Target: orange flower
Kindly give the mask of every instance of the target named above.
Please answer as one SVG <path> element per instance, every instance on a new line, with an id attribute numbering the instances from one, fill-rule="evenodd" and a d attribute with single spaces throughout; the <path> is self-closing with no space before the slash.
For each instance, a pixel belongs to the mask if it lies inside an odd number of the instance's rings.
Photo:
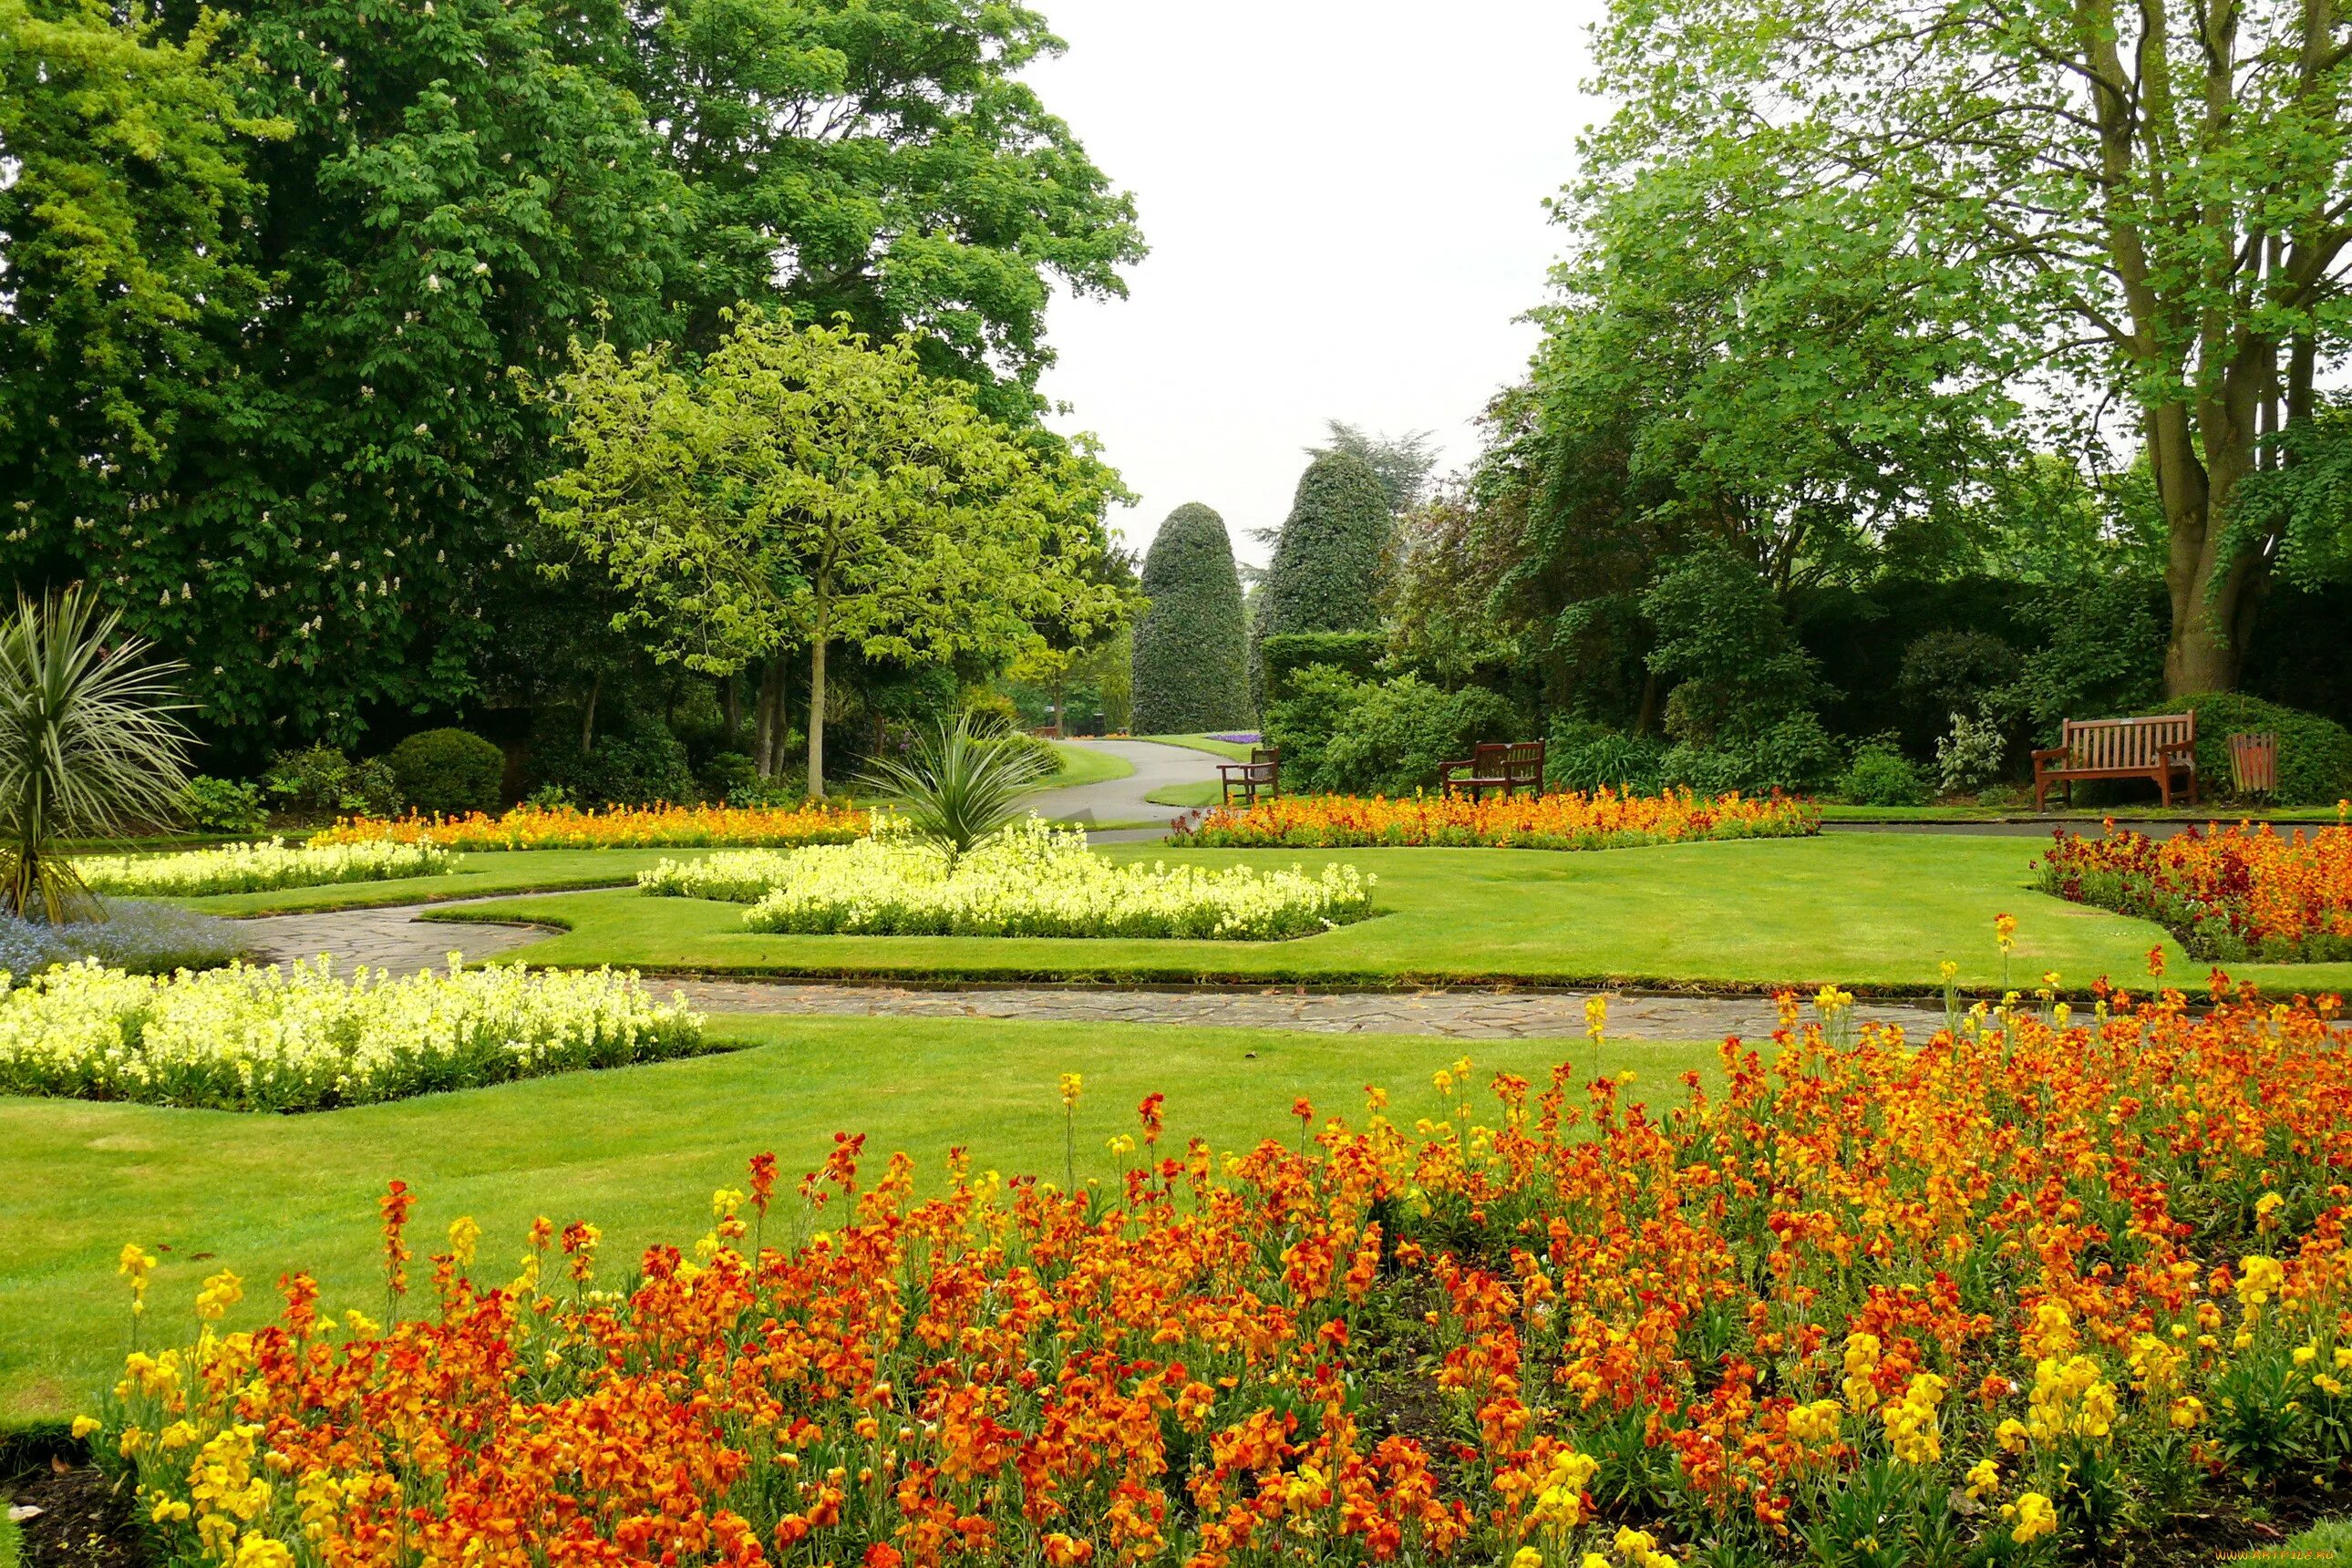
<path id="1" fill-rule="evenodd" d="M 1620 795 L 1604 788 L 1591 795 L 1566 793 L 1475 799 L 1452 795 L 1403 797 L 1281 796 L 1241 809 L 1211 810 L 1192 829 L 1179 829 L 1172 841 L 1207 847 L 1296 847 L 1433 846 L 1581 849 L 1711 838 L 1806 836 L 1819 831 L 1820 809 L 1809 801 L 1784 797 L 1749 798 L 1735 793 L 1711 798 L 1675 789 L 1654 796 Z"/>

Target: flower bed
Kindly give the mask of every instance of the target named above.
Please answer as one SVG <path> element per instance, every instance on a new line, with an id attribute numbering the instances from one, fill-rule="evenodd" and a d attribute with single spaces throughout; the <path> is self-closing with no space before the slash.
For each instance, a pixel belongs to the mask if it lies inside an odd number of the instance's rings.
<path id="1" fill-rule="evenodd" d="M 1916 1050 L 1875 1026 L 1784 1029 L 1769 1053 L 1725 1045 L 1726 1089 L 1656 1118 L 1576 1065 L 1474 1089 L 1467 1062 L 1438 1075 L 1427 1120 L 1389 1119 L 1378 1090 L 1353 1130 L 1300 1102 L 1301 1141 L 1226 1158 L 1165 1142 L 1157 1094 L 1117 1144 L 1139 1153 L 1117 1187 L 1081 1194 L 979 1173 L 959 1152 L 928 1199 L 903 1154 L 873 1178 L 850 1136 L 788 1196 L 771 1155 L 715 1196 L 711 1233 L 611 1271 L 592 1225 L 536 1223 L 518 1276 L 477 1259 L 478 1227 L 458 1217 L 425 1282 L 410 1277 L 413 1194 L 396 1182 L 383 1202 L 386 1295 L 364 1317 L 292 1274 L 274 1325 L 224 1333 L 243 1286 L 226 1271 L 205 1283 L 195 1343 L 132 1357 L 101 1415 L 78 1423 L 106 1464 L 132 1471 L 168 1560 L 247 1565 L 539 1562 L 753 1565 L 1510 1563 L 1515 1568 L 1673 1568 L 1683 1562 L 2042 1563 L 2123 1557 L 2130 1536 L 2191 1514 L 2216 1547 L 2232 1510 L 2342 1479 L 2352 1439 L 2352 1262 L 2338 1173 L 2352 1157 L 2352 1041 L 2312 1010 L 2228 1002 L 2197 1018 L 2174 995 L 2153 1008 L 1963 1028 Z M 121 1267 L 140 1296 L 153 1258 L 131 1246 Z M 1075 1138 L 1080 1085 L 1063 1080 Z"/>
<path id="2" fill-rule="evenodd" d="M 593 811 L 519 805 L 494 818 L 478 813 L 460 817 L 347 818 L 313 837 L 313 844 L 376 842 L 432 843 L 460 851 L 618 847 L 688 847 L 711 846 L 782 847 L 845 843 L 866 836 L 870 826 L 869 813 L 855 805 L 813 802 L 793 807 L 740 807 L 720 805 L 614 807 Z"/>
<path id="3" fill-rule="evenodd" d="M 163 977 L 136 976 L 90 963 L 53 968 L 0 996 L 0 1092 L 247 1110 L 301 1110 L 384 1100 L 528 1077 L 658 1059 L 703 1050 L 703 1019 L 679 1001 L 658 1003 L 632 973 L 529 971 L 514 967 L 418 973 L 403 978 L 364 970 L 339 978 L 325 959 L 282 968 L 242 966 Z"/>
<path id="4" fill-rule="evenodd" d="M 2036 867 L 2040 887 L 2057 896 L 2154 921 L 2173 932 L 2193 957 L 2216 961 L 2321 962 L 2352 958 L 2352 832 L 2341 827 L 2281 836 L 2267 825 L 2200 830 L 2193 827 L 2161 841 L 2109 824 L 2097 840 L 2060 833 Z"/>
<path id="5" fill-rule="evenodd" d="M 89 886 L 100 893 L 161 897 L 189 897 L 427 876 L 453 871 L 455 859 L 447 849 L 430 842 L 400 842 L 386 839 L 289 847 L 281 838 L 151 856 L 78 857 L 74 865 Z"/>
<path id="6" fill-rule="evenodd" d="M 1819 830 L 1821 809 L 1809 800 L 1782 797 L 1704 796 L 1675 789 L 1654 795 L 1619 795 L 1606 788 L 1593 794 L 1566 793 L 1471 800 L 1455 795 L 1426 795 L 1400 798 L 1346 796 L 1281 796 L 1244 808 L 1211 810 L 1189 829 L 1181 827 L 1171 837 L 1173 843 L 1215 847 L 1475 847 L 1582 850 L 1705 839 L 1809 836 Z"/>
<path id="7" fill-rule="evenodd" d="M 955 859 L 941 848 L 901 834 L 882 834 L 847 845 L 791 851 L 721 854 L 691 863 L 666 861 L 638 877 L 649 893 L 752 902 L 744 922 L 751 930 L 770 932 L 1276 940 L 1319 931 L 1370 914 L 1374 879 L 1347 867 L 1328 866 L 1320 872 L 1117 863 L 1087 848 L 1083 828 L 1060 828 L 1032 817 Z"/>

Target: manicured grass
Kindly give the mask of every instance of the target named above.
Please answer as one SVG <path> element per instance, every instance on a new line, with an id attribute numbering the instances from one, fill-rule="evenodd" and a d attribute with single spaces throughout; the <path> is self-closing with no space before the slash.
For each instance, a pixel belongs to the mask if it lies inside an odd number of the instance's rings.
<path id="1" fill-rule="evenodd" d="M 475 852 L 457 856 L 454 872 L 436 876 L 163 900 L 212 914 L 233 916 L 376 907 L 466 899 L 527 890 L 633 886 L 637 872 L 665 858 L 691 859 L 710 852 L 701 848 L 609 848 Z"/>
<path id="2" fill-rule="evenodd" d="M 1976 805 L 1874 806 L 1827 802 L 1821 806 L 1824 821 L 1902 822 L 2032 821 L 2068 825 L 2076 831 L 2093 831 L 2104 818 L 2112 817 L 2125 824 L 2144 819 L 2209 821 L 2226 825 L 2244 821 L 2334 825 L 2339 818 L 2334 806 L 2261 807 L 2212 804 L 2192 808 L 2184 803 L 2168 808 L 2153 800 L 2140 804 L 2035 814 L 2029 804 Z"/>
<path id="3" fill-rule="evenodd" d="M 743 931 L 741 905 L 643 897 L 632 889 L 504 900 L 451 913 L 540 921 L 570 929 L 513 955 L 530 963 L 620 963 L 662 970 L 791 973 L 1387 983 L 1507 980 L 1778 985 L 1830 982 L 1883 989 L 1936 990 L 1942 959 L 1959 963 L 1961 984 L 1983 992 L 2004 983 L 1991 921 L 2005 911 L 2021 921 L 2008 983 L 2029 989 L 2052 968 L 2077 993 L 2104 973 L 2119 985 L 2142 986 L 2147 950 L 2162 943 L 2174 978 L 2194 984 L 2205 973 L 2154 924 L 2063 901 L 2029 888 L 2032 839 L 1858 832 L 1814 838 L 1714 842 L 1577 853 L 1489 849 L 1209 850 L 1142 844 L 1109 847 L 1114 857 L 1213 865 L 1352 864 L 1378 876 L 1375 917 L 1324 934 L 1277 942 L 758 935 Z M 2352 964 L 2242 966 L 2241 976 L 2282 990 L 2352 987 Z"/>
<path id="4" fill-rule="evenodd" d="M 2254 1549 L 2233 1556 L 2240 1568 L 2352 1568 L 2352 1521 L 2336 1520 L 2312 1526 L 2280 1546 Z"/>
<path id="5" fill-rule="evenodd" d="M 1039 789 L 1044 790 L 1108 782 L 1132 775 L 1136 770 L 1130 762 L 1114 754 L 1061 742 L 1049 742 L 1059 760 L 1059 768 L 1040 784 Z"/>
<path id="6" fill-rule="evenodd" d="M 1196 808 L 1220 805 L 1223 797 L 1223 781 L 1200 781 L 1168 786 L 1148 793 L 1145 798 L 1151 803 L 1181 808 Z"/>
<path id="7" fill-rule="evenodd" d="M 1135 739 L 1183 747 L 1210 753 L 1230 761 L 1249 762 L 1252 748 L 1248 745 L 1220 740 L 1204 733 L 1195 734 L 1165 734 L 1135 737 Z"/>
<path id="8" fill-rule="evenodd" d="M 1305 1095 L 1321 1114 L 1361 1115 L 1365 1083 L 1390 1088 L 1398 1121 L 1441 1114 L 1430 1073 L 1467 1054 L 1481 1084 L 1500 1069 L 1543 1080 L 1553 1062 L 1572 1058 L 1587 1078 L 1595 1061 L 1584 1040 L 1466 1042 L 1411 1037 L 1003 1021 L 726 1017 L 722 1032 L 765 1043 L 720 1056 L 536 1080 L 329 1113 L 280 1117 L 0 1097 L 0 1422 L 71 1414 L 115 1373 L 131 1323 L 114 1260 L 127 1240 L 161 1256 L 144 1333 L 150 1344 L 190 1333 L 194 1289 L 214 1269 L 234 1269 L 248 1293 L 229 1326 L 248 1326 L 270 1314 L 278 1275 L 299 1266 L 320 1276 L 326 1308 L 383 1309 L 375 1200 L 394 1175 L 419 1189 L 412 1285 L 428 1292 L 426 1256 L 461 1214 L 483 1225 L 484 1273 L 504 1279 L 536 1214 L 602 1226 L 604 1280 L 617 1279 L 648 1243 L 690 1244 L 709 1226 L 713 1189 L 742 1185 L 745 1158 L 772 1149 L 782 1165 L 774 1236 L 806 1226 L 794 1183 L 822 1161 L 836 1131 L 866 1131 L 866 1178 L 897 1149 L 917 1156 L 921 1184 L 930 1187 L 950 1147 L 968 1147 L 978 1168 L 1062 1179 L 1064 1144 L 1057 1074 L 1084 1074 L 1076 1145 L 1080 1177 L 1117 1178 L 1105 1140 L 1136 1129 L 1135 1105 L 1148 1092 L 1167 1094 L 1167 1150 L 1200 1135 L 1221 1152 L 1298 1134 L 1292 1099 Z M 1637 1071 L 1636 1095 L 1662 1107 L 1680 1102 L 1683 1069 L 1717 1082 L 1714 1046 L 1610 1042 L 1600 1068 Z"/>

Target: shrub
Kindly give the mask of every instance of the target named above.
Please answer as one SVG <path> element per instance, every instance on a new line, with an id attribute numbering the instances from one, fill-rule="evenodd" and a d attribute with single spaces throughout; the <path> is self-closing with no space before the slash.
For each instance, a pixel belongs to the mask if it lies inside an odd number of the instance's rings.
<path id="1" fill-rule="evenodd" d="M 1689 791 L 1703 797 L 1711 797 L 1748 788 L 1751 759 L 1734 752 L 1683 742 L 1669 747 L 1658 760 L 1658 776 L 1664 786 Z"/>
<path id="2" fill-rule="evenodd" d="M 1756 737 L 1748 747 L 1747 788 L 1812 794 L 1827 787 L 1842 772 L 1841 748 L 1810 709 L 1788 713 Z"/>
<path id="3" fill-rule="evenodd" d="M 1331 737 L 1338 732 L 1364 683 L 1343 669 L 1329 666 L 1309 666 L 1293 675 L 1287 694 L 1278 702 L 1269 703 L 1263 730 L 1265 745 L 1280 748 L 1286 779 L 1292 789 L 1317 789 Z"/>
<path id="4" fill-rule="evenodd" d="M 1378 599 L 1383 561 L 1393 525 L 1386 491 L 1376 470 L 1360 458 L 1340 450 L 1318 455 L 1302 475 L 1270 563 L 1263 591 L 1266 615 L 1265 639 L 1296 633 L 1372 630 L 1380 625 Z"/>
<path id="5" fill-rule="evenodd" d="M 711 755 L 704 766 L 700 778 L 703 795 L 708 798 L 721 801 L 732 801 L 737 791 L 746 789 L 760 782 L 756 763 L 750 755 L 727 750 Z"/>
<path id="6" fill-rule="evenodd" d="M 1999 777 L 2009 748 L 2000 727 L 1988 718 L 1957 710 L 1950 713 L 1951 731 L 1937 742 L 1936 752 L 1938 775 L 1944 790 L 1956 793 L 1974 789 Z"/>
<path id="7" fill-rule="evenodd" d="M 389 763 L 382 757 L 356 762 L 339 750 L 327 745 L 316 745 L 298 751 L 280 752 L 273 760 L 263 782 L 265 790 L 289 814 L 311 821 L 350 815 L 385 816 L 398 815 L 407 805 Z"/>
<path id="8" fill-rule="evenodd" d="M 1084 829 L 1057 827 L 1032 816 L 959 855 L 945 840 L 897 831 L 847 845 L 783 852 L 745 851 L 688 863 L 666 861 L 639 877 L 641 886 L 656 894 L 757 900 L 743 923 L 757 931 L 1036 937 L 1276 940 L 1317 932 L 1370 913 L 1371 878 L 1336 865 L 1311 878 L 1302 870 L 1117 863 L 1087 848 Z"/>
<path id="9" fill-rule="evenodd" d="M 1548 784 L 1590 794 L 1605 788 L 1622 794 L 1652 795 L 1661 787 L 1661 767 L 1665 748 L 1652 739 L 1632 736 L 1572 717 L 1555 718 L 1547 738 L 1546 768 Z"/>
<path id="10" fill-rule="evenodd" d="M 866 781 L 872 791 L 897 805 L 905 824 L 916 833 L 944 847 L 951 859 L 1009 826 L 1022 813 L 1021 799 L 1054 771 L 1058 762 L 1051 748 L 1023 733 L 1005 731 L 985 714 L 969 711 L 919 740 L 905 760 L 876 759 Z"/>
<path id="11" fill-rule="evenodd" d="M 614 730 L 598 735 L 586 753 L 579 751 L 576 730 L 570 725 L 543 728 L 534 734 L 530 772 L 536 786 L 562 785 L 574 802 L 585 806 L 637 805 L 659 803 L 692 804 L 698 796 L 685 746 L 665 727 L 652 721 L 630 730 Z"/>
<path id="12" fill-rule="evenodd" d="M 496 809 L 501 800 L 505 757 L 498 746 L 462 729 L 444 728 L 415 733 L 397 743 L 386 759 L 402 793 L 411 806 L 424 814 L 452 816 Z"/>
<path id="13" fill-rule="evenodd" d="M 261 788 L 252 782 L 233 782 L 200 774 L 190 777 L 181 797 L 182 811 L 193 825 L 205 831 L 234 835 L 259 833 L 267 825 L 267 814 L 261 803 Z"/>
<path id="14" fill-rule="evenodd" d="M 1860 805 L 1885 806 L 1910 806 L 1927 804 L 1930 793 L 1911 761 L 1890 744 L 1874 743 L 1859 748 L 1840 783 L 1840 792 L 1847 801 Z"/>
<path id="15" fill-rule="evenodd" d="M 236 921 L 161 905 L 110 900 L 105 903 L 103 921 L 46 925 L 0 915 L 0 970 L 19 984 L 58 963 L 74 964 L 89 961 L 137 974 L 168 973 L 180 969 L 199 970 L 224 966 L 244 954 L 244 938 Z"/>
<path id="16" fill-rule="evenodd" d="M 1486 689 L 1473 686 L 1450 693 L 1408 674 L 1384 682 L 1360 684 L 1328 741 L 1312 785 L 1332 793 L 1400 795 L 1435 786 L 1443 763 L 1468 757 L 1475 742 L 1517 739 L 1520 721 L 1511 703 Z"/>
<path id="17" fill-rule="evenodd" d="M 2149 713 L 2189 710 L 2197 713 L 2197 770 L 2202 789 L 2212 794 L 2227 794 L 2231 781 L 2228 741 L 2231 732 L 2274 732 L 2278 738 L 2278 787 L 2273 799 L 2280 805 L 2331 805 L 2352 795 L 2352 731 L 2325 718 L 2238 693 L 2212 693 L 2179 699 L 2143 710 Z"/>
<path id="18" fill-rule="evenodd" d="M 365 1103 L 583 1068 L 616 1066 L 701 1051 L 703 1019 L 678 999 L 658 1004 L 632 973 L 526 970 L 516 965 L 393 977 L 379 972 L 343 980 L 325 959 L 282 968 L 240 966 L 151 980 L 92 963 L 55 969 L 0 998 L 0 1091 L 240 1110 L 288 1111 Z"/>
<path id="19" fill-rule="evenodd" d="M 2022 666 L 2017 650 L 2002 637 L 1974 628 L 1942 628 L 1925 633 L 1912 641 L 1905 650 L 1895 685 L 1907 704 L 1931 728 L 1952 711 L 1978 710 L 1993 694 L 2015 680 Z"/>
<path id="20" fill-rule="evenodd" d="M 1140 589 L 1150 602 L 1132 635 L 1130 720 L 1140 734 L 1191 733 L 1247 723 L 1252 710 L 1248 691 L 1248 639 L 1243 592 L 1225 525 L 1216 511 L 1197 502 L 1177 507 L 1162 523 L 1145 557 Z"/>
<path id="21" fill-rule="evenodd" d="M 1675 741 L 1690 744 L 1734 749 L 1810 704 L 1817 685 L 1811 661 L 1797 644 L 1768 584 L 1751 564 L 1720 550 L 1707 550 L 1675 560 L 1643 595 L 1641 609 L 1658 635 L 1647 663 L 1654 671 L 1675 679 L 1666 703 L 1664 728 Z"/>
<path id="22" fill-rule="evenodd" d="M 1380 632 L 1307 632 L 1276 635 L 1265 638 L 1260 648 L 1265 687 L 1270 701 L 1279 701 L 1286 695 L 1289 678 L 1297 671 L 1317 664 L 1341 669 L 1361 680 L 1376 679 L 1377 668 L 1386 650 L 1386 637 Z"/>

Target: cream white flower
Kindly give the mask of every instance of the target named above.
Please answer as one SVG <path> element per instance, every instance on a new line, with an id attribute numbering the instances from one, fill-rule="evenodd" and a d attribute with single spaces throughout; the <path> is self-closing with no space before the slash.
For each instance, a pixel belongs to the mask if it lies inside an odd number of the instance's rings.
<path id="1" fill-rule="evenodd" d="M 1276 940 L 1317 932 L 1370 913 L 1373 879 L 1346 866 L 1329 865 L 1315 876 L 1296 866 L 1282 869 L 1115 862 L 1087 848 L 1083 829 L 1056 827 L 1033 816 L 954 860 L 938 845 L 888 833 L 853 843 L 788 850 L 721 852 L 695 862 L 665 861 L 638 878 L 647 892 L 753 903 L 744 923 L 756 931 L 782 932 Z"/>
<path id="2" fill-rule="evenodd" d="M 440 845 L 376 841 L 323 846 L 289 847 L 281 837 L 267 841 L 151 856 L 99 856 L 76 858 L 75 867 L 93 891 L 122 895 L 189 897 L 442 874 L 455 870 L 455 857 Z"/>

